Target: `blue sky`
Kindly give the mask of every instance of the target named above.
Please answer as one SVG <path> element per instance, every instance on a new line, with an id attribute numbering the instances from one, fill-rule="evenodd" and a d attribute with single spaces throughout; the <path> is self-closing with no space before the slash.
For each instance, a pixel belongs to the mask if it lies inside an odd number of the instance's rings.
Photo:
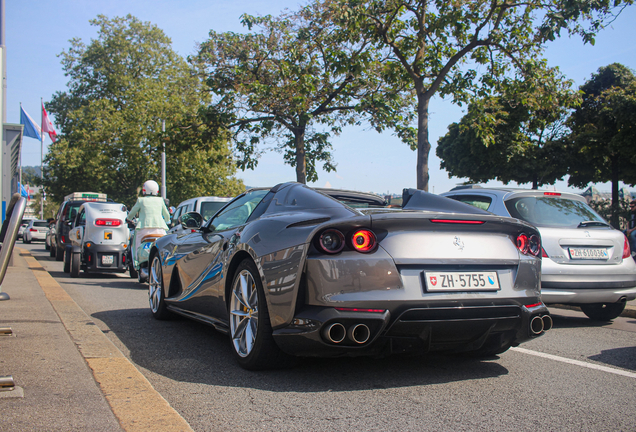
<path id="1" fill-rule="evenodd" d="M 48 102 L 56 91 L 65 91 L 67 79 L 64 75 L 58 54 L 67 49 L 71 38 L 79 38 L 88 43 L 97 33 L 88 21 L 101 14 L 111 17 L 131 14 L 144 21 L 149 21 L 161 28 L 173 41 L 173 48 L 183 56 L 194 53 L 196 44 L 205 40 L 209 31 L 245 31 L 238 20 L 241 14 L 277 14 L 285 8 L 294 9 L 305 2 L 289 0 L 262 1 L 194 0 L 183 1 L 157 0 L 111 0 L 104 2 L 89 0 L 8 0 L 6 4 L 7 95 L 7 123 L 19 123 L 19 103 L 39 123 L 41 98 Z M 401 193 L 402 188 L 416 186 L 416 154 L 389 133 L 381 134 L 363 127 L 350 127 L 332 141 L 337 171 L 331 173 L 319 172 L 319 179 L 314 185 L 365 191 Z M 564 37 L 547 46 L 547 57 L 550 65 L 559 67 L 566 76 L 580 86 L 600 67 L 617 62 L 636 70 L 636 6 L 631 6 L 616 21 L 597 36 L 595 46 L 585 45 L 577 38 Z M 436 97 L 432 102 L 429 135 L 433 148 L 430 154 L 430 192 L 440 193 L 450 189 L 464 180 L 456 178 L 449 179 L 447 173 L 439 168 L 439 159 L 434 155 L 437 139 L 446 133 L 448 125 L 459 120 L 463 114 L 462 109 Z M 238 171 L 237 175 L 249 186 L 270 186 L 280 182 L 296 180 L 294 168 L 283 163 L 282 154 L 266 151 L 254 171 Z M 40 165 L 40 142 L 26 137 L 23 143 L 23 165 Z M 557 190 L 572 190 L 565 181 L 556 183 Z M 609 184 L 599 184 L 598 189 L 609 191 Z M 44 150 L 51 142 L 46 138 Z M 502 183 L 490 182 L 493 187 Z"/>

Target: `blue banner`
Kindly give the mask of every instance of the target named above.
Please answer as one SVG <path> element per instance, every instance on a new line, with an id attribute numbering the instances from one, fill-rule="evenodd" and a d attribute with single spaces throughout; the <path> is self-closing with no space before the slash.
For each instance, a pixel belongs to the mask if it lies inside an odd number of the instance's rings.
<path id="1" fill-rule="evenodd" d="M 24 126 L 23 135 L 27 137 L 37 138 L 35 139 L 41 140 L 41 129 L 25 111 L 21 105 L 20 108 L 20 123 Z"/>

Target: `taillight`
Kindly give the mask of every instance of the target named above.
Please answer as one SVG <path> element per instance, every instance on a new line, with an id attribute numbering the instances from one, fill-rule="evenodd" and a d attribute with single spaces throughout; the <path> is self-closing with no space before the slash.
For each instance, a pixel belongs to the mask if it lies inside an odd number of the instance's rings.
<path id="1" fill-rule="evenodd" d="M 522 233 L 517 236 L 516 243 L 516 247 L 522 254 L 527 255 L 538 256 L 543 253 L 545 253 L 542 248 L 540 242 L 540 238 L 535 233 L 529 237 L 526 234 Z"/>
<path id="2" fill-rule="evenodd" d="M 478 225 L 486 223 L 484 222 L 486 221 L 472 220 L 465 220 L 445 219 L 430 219 L 430 222 L 435 223 L 439 223 L 460 224 L 471 224 Z"/>
<path id="3" fill-rule="evenodd" d="M 375 249 L 376 243 L 376 239 L 375 235 L 372 231 L 365 229 L 360 229 L 353 234 L 352 239 L 352 243 L 353 247 L 356 251 L 364 253 L 370 252 Z"/>
<path id="4" fill-rule="evenodd" d="M 523 234 L 518 235 L 518 236 L 516 240 L 516 245 L 519 251 L 523 254 L 527 254 L 528 252 L 528 239 L 527 235 Z"/>
<path id="5" fill-rule="evenodd" d="M 542 257 L 545 258 L 549 258 L 548 254 L 545 252 L 544 248 L 541 248 L 542 252 Z"/>
<path id="6" fill-rule="evenodd" d="M 32 232 L 37 232 L 37 230 L 33 228 L 30 228 L 29 231 Z"/>
<path id="7" fill-rule="evenodd" d="M 114 219 L 98 219 L 94 222 L 96 226 L 120 226 L 122 222 L 120 221 L 122 220 Z"/>
<path id="8" fill-rule="evenodd" d="M 61 238 L 61 243 L 66 243 L 66 240 L 64 235 L 62 235 Z"/>
<path id="9" fill-rule="evenodd" d="M 377 309 L 357 308 L 336 307 L 335 309 L 339 311 L 346 312 L 360 312 L 379 313 L 383 313 L 387 310 L 383 309 Z"/>
<path id="10" fill-rule="evenodd" d="M 328 229 L 321 234 L 318 240 L 318 245 L 322 251 L 330 254 L 334 254 L 340 252 L 344 247 L 345 242 L 343 234 L 339 231 L 335 229 Z"/>
<path id="11" fill-rule="evenodd" d="M 555 192 L 544 192 L 544 196 L 561 196 L 561 193 Z"/>
<path id="12" fill-rule="evenodd" d="M 628 239 L 625 235 L 625 240 L 624 245 L 623 254 L 622 258 L 625 259 L 631 257 L 631 251 Z"/>

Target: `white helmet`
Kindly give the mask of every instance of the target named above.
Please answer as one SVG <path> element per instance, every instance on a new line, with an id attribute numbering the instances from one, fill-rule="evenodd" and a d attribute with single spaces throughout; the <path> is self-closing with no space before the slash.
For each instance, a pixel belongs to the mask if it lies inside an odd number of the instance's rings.
<path id="1" fill-rule="evenodd" d="M 154 196 L 158 195 L 159 189 L 159 187 L 156 181 L 152 180 L 147 180 L 143 185 L 142 191 L 143 195 L 154 195 Z"/>

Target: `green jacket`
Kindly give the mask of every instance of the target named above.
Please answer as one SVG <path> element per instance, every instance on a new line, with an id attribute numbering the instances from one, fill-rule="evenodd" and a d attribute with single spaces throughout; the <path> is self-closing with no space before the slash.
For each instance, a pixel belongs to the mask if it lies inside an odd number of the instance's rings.
<path id="1" fill-rule="evenodd" d="M 168 230 L 167 221 L 170 221 L 170 215 L 164 201 L 161 197 L 153 196 L 147 196 L 143 197 L 139 197 L 136 203 L 130 211 L 127 217 L 128 220 L 133 220 L 138 214 L 138 222 L 135 229 L 156 228 Z"/>

